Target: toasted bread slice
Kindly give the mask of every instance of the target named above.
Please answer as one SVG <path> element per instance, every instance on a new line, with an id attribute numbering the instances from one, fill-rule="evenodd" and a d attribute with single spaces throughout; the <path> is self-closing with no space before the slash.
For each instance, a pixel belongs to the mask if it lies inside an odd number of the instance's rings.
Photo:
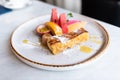
<path id="1" fill-rule="evenodd" d="M 61 52 L 62 52 L 68 48 L 70 48 L 76 45 L 77 44 L 82 43 L 80 42 L 84 42 L 88 40 L 89 36 L 88 32 L 82 28 L 80 29 L 76 32 L 71 32 L 67 34 L 63 35 L 64 37 L 68 39 L 65 43 L 62 42 L 58 39 L 53 37 L 48 39 L 47 44 L 49 48 L 54 55 L 59 54 Z"/>

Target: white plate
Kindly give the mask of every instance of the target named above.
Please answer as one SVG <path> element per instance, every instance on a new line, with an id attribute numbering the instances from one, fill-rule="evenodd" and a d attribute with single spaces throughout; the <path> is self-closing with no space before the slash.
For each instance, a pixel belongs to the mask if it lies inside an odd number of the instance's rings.
<path id="1" fill-rule="evenodd" d="M 28 64 L 34 67 L 40 68 L 42 69 L 58 71 L 69 70 L 80 68 L 80 67 L 88 62 L 90 62 L 100 55 L 107 46 L 109 41 L 109 37 L 107 32 L 101 25 L 96 22 L 89 19 L 76 14 L 75 13 L 73 19 L 75 19 L 85 21 L 87 22 L 87 26 L 86 24 L 85 29 L 89 32 L 90 36 L 90 39 L 86 42 L 80 44 L 70 49 L 68 49 L 64 52 L 57 55 L 52 55 L 50 51 L 42 46 L 36 45 L 36 46 L 33 44 L 41 43 L 39 41 L 39 37 L 37 36 L 35 32 L 35 28 L 39 25 L 45 23 L 43 22 L 49 21 L 50 17 L 50 15 L 42 16 L 40 16 L 31 20 L 28 21 L 19 26 L 13 33 L 11 37 L 11 46 L 12 50 L 19 59 Z M 87 46 L 91 48 L 92 50 L 92 52 L 88 53 L 83 52 L 80 50 L 80 46 Z M 31 43 L 27 44 L 23 43 L 23 40 L 27 40 L 26 39 L 33 43 Z"/>

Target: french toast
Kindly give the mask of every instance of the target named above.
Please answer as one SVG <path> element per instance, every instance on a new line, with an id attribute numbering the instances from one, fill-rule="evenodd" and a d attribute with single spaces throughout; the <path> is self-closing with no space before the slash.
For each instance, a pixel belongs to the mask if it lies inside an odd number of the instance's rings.
<path id="1" fill-rule="evenodd" d="M 76 32 L 71 32 L 63 35 L 61 36 L 67 39 L 66 42 L 61 42 L 58 38 L 54 37 L 49 38 L 47 41 L 47 45 L 50 50 L 51 50 L 52 54 L 54 54 L 55 55 L 60 53 L 61 52 L 62 52 L 68 48 L 71 48 L 77 44 L 80 44 L 78 43 L 84 42 L 88 40 L 89 36 L 88 32 L 83 28 L 80 29 Z"/>
<path id="2" fill-rule="evenodd" d="M 36 30 L 37 34 L 41 37 L 40 40 L 41 38 L 41 43 L 45 46 L 47 46 L 52 53 L 53 54 L 55 55 L 60 53 L 67 49 L 67 48 L 71 48 L 78 44 L 79 44 L 88 40 L 89 39 L 89 35 L 88 30 L 87 32 L 84 28 L 86 24 L 86 22 L 84 21 L 71 19 L 67 19 L 66 15 L 65 13 L 61 13 L 58 17 L 57 10 L 58 9 L 54 8 L 52 10 L 51 17 L 50 21 L 46 22 L 43 24 L 38 26 Z M 72 16 L 72 13 L 70 13 L 70 16 Z"/>

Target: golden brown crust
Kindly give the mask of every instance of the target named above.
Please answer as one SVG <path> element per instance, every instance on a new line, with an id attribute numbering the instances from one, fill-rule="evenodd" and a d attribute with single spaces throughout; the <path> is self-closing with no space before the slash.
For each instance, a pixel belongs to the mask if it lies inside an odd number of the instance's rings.
<path id="1" fill-rule="evenodd" d="M 53 54 L 57 54 L 65 50 L 65 49 L 73 47 L 75 45 L 88 40 L 89 36 L 88 32 L 82 28 L 83 29 L 81 29 L 76 32 L 71 32 L 67 34 L 62 35 L 67 38 L 69 39 L 65 42 L 67 43 L 62 43 L 59 39 L 55 38 L 49 38 L 47 42 L 47 44 L 49 48 L 52 52 Z"/>

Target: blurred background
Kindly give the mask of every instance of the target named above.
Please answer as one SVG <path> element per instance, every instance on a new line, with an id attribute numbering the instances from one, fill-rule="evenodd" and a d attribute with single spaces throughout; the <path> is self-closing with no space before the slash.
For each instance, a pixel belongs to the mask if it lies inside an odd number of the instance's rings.
<path id="1" fill-rule="evenodd" d="M 115 25 L 119 27 L 120 27 L 120 0 L 40 0 L 50 4 L 55 5 L 62 8 L 70 10 L 74 12 L 88 16 L 102 21 Z"/>

